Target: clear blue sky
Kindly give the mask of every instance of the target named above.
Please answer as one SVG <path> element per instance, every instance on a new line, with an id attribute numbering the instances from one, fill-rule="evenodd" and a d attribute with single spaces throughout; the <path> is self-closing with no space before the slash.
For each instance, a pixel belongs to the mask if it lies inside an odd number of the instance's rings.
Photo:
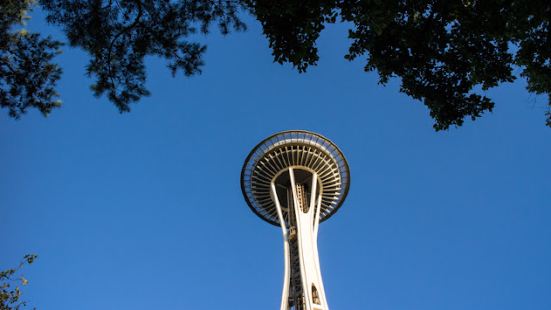
<path id="1" fill-rule="evenodd" d="M 257 23 L 249 21 L 249 31 L 224 37 L 214 33 L 203 40 L 209 44 L 202 76 L 172 78 L 161 60 L 148 59 L 148 85 L 152 95 L 133 107 L 131 113 L 121 115 L 105 98 L 95 99 L 89 90 L 90 80 L 83 75 L 87 57 L 82 51 L 67 48 L 58 59 L 65 71 L 60 86 L 64 106 L 46 118 L 33 111 L 18 121 L 8 118 L 5 109 L 0 112 L 0 267 L 15 265 L 26 252 L 38 253 L 39 259 L 23 273 L 31 280 L 23 295 L 32 305 L 44 310 L 151 309 L 279 309 L 283 274 L 283 250 L 280 230 L 258 219 L 246 205 L 239 188 L 239 171 L 249 150 L 264 137 L 284 129 L 306 129 L 321 133 L 339 145 L 349 160 L 352 176 L 349 196 L 340 211 L 320 227 L 319 246 L 326 294 L 331 309 L 408 310 L 550 310 L 551 302 L 551 129 L 544 126 L 545 98 L 526 93 L 523 80 L 487 92 L 497 102 L 495 111 L 458 129 L 435 133 L 426 107 L 399 93 L 395 81 L 385 88 L 376 84 L 376 75 L 362 72 L 363 61 L 348 62 L 343 59 L 347 47 L 346 26 L 332 26 L 320 37 L 320 65 L 301 75 L 287 66 L 275 65 Z M 38 13 L 30 27 L 44 29 Z"/>

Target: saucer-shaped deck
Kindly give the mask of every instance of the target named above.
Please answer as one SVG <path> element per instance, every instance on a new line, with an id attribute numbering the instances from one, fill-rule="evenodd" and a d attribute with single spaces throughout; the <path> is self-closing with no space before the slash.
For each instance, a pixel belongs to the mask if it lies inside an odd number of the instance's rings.
<path id="1" fill-rule="evenodd" d="M 321 193 L 321 202 L 320 221 L 324 221 L 334 214 L 342 204 L 348 192 L 350 179 L 348 165 L 342 153 L 335 144 L 326 138 L 318 134 L 306 131 L 296 130 L 277 133 L 260 142 L 250 153 L 246 159 L 241 174 L 241 187 L 245 198 L 249 206 L 259 217 L 276 226 L 280 225 L 276 207 L 272 200 L 270 184 L 277 177 L 287 172 L 289 168 L 306 171 L 317 174 L 319 186 Z"/>

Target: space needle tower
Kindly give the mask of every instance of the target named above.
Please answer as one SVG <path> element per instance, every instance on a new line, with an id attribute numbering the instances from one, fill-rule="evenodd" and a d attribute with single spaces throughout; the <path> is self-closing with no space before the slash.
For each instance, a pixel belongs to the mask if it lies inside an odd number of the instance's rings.
<path id="1" fill-rule="evenodd" d="M 329 310 L 325 294 L 320 268 L 317 241 L 319 223 L 325 221 L 335 213 L 342 204 L 348 192 L 350 180 L 348 164 L 342 153 L 334 143 L 319 134 L 300 130 L 294 130 L 277 133 L 260 142 L 250 153 L 246 159 L 241 174 L 241 188 L 246 201 L 253 212 L 268 223 L 281 227 L 284 241 L 284 279 L 281 310 Z"/>

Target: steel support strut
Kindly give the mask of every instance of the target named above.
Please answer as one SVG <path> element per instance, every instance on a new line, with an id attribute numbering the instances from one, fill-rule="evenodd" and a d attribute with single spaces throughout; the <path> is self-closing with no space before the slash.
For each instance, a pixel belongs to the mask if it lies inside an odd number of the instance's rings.
<path id="1" fill-rule="evenodd" d="M 289 203 L 285 211 L 282 207 L 276 189 L 275 178 L 271 182 L 271 195 L 276 207 L 279 220 L 281 225 L 284 243 L 284 280 L 282 297 L 281 310 L 328 310 L 327 302 L 322 281 L 317 244 L 317 237 L 320 217 L 322 190 L 318 188 L 318 177 L 317 173 L 312 173 L 310 188 L 310 199 L 307 199 L 306 184 L 296 183 L 294 168 L 288 167 L 290 183 L 287 189 Z"/>

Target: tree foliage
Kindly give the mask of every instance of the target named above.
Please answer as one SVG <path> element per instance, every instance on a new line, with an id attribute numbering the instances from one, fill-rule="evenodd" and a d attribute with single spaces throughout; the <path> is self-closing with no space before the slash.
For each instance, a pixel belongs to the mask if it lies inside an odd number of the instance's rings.
<path id="1" fill-rule="evenodd" d="M 25 265 L 29 265 L 33 263 L 37 257 L 35 254 L 29 254 L 24 256 L 18 267 L 0 271 L 0 310 L 18 310 L 27 306 L 27 302 L 21 300 L 21 291 L 19 287 L 13 284 L 19 283 L 24 286 L 28 284 L 28 280 L 19 274 L 21 269 Z"/>
<path id="2" fill-rule="evenodd" d="M 48 37 L 43 38 L 37 33 L 29 33 L 24 29 L 14 29 L 16 25 L 23 25 L 27 18 L 26 14 L 32 4 L 32 0 L 3 0 L 0 5 L 0 107 L 8 109 L 11 117 L 18 118 L 30 108 L 36 108 L 46 116 L 54 108 L 61 105 L 55 87 L 61 75 L 61 67 L 51 62 L 54 57 L 59 51 L 60 43 Z"/>
<path id="3" fill-rule="evenodd" d="M 238 0 L 232 1 L 210 0 L 40 0 L 49 22 L 62 27 L 71 46 L 83 48 L 91 56 L 86 72 L 95 79 L 92 89 L 96 96 L 104 94 L 123 112 L 129 110 L 130 104 L 149 94 L 144 85 L 146 79 L 144 57 L 151 55 L 166 59 L 172 73 L 182 72 L 187 76 L 201 72 L 205 46 L 193 40 L 193 35 L 198 32 L 207 33 L 211 24 L 217 24 L 223 34 L 246 29 L 241 16 L 248 12 L 260 22 L 276 62 L 292 64 L 300 73 L 319 62 L 317 41 L 326 24 L 343 22 L 350 26 L 348 38 L 352 41 L 345 59 L 365 59 L 364 71 L 377 71 L 381 85 L 396 77 L 400 82 L 400 91 L 424 103 L 435 121 L 434 127 L 438 130 L 461 125 L 466 118 L 475 119 L 494 108 L 494 102 L 484 94 L 486 90 L 519 77 L 526 78 L 528 92 L 548 95 L 551 111 L 551 2 L 542 0 L 525 1 L 515 0 L 480 1 L 476 0 L 360 0 L 296 1 Z M 59 69 L 49 63 L 52 57 L 42 57 L 41 66 L 50 65 L 50 72 L 37 70 L 22 83 L 15 83 L 16 75 L 9 79 L 0 75 L 0 87 L 12 86 L 22 90 L 2 99 L 2 106 L 9 108 L 13 117 L 31 106 L 49 112 L 46 98 L 56 97 L 52 86 L 59 77 Z M 1 30 L 4 37 L 23 37 L 12 31 L 9 25 L 21 22 L 21 13 L 11 15 Z M 32 101 L 38 92 L 24 87 L 32 79 L 52 92 L 39 92 L 44 98 Z M 48 40 L 41 48 L 50 52 L 59 46 Z M 27 0 L 20 8 L 8 1 L 14 12 L 20 12 L 31 3 Z M 0 48 L 2 57 L 8 51 L 14 55 L 20 47 Z M 551 127 L 551 113 L 548 109 L 547 125 Z M 2 59 L 1 74 L 8 72 Z M 25 34 L 26 40 L 42 40 Z M 31 69 L 20 65 L 20 72 Z M 35 42 L 34 50 L 41 47 Z"/>
<path id="4" fill-rule="evenodd" d="M 551 36 L 550 32 L 551 2 L 542 0 L 527 1 L 427 0 L 384 1 L 380 0 L 332 1 L 278 1 L 276 5 L 271 1 L 248 1 L 248 6 L 260 22 L 273 50 L 274 59 L 280 63 L 289 62 L 300 71 L 305 71 L 308 67 L 317 63 L 318 57 L 316 42 L 325 25 L 339 21 L 351 24 L 348 36 L 352 42 L 345 58 L 351 60 L 358 58 L 366 58 L 364 71 L 378 71 L 380 84 L 386 84 L 394 76 L 401 81 L 401 91 L 414 98 L 424 102 L 435 121 L 435 130 L 446 129 L 451 125 L 461 125 L 466 117 L 474 119 L 493 109 L 494 102 L 484 95 L 484 91 L 501 83 L 514 81 L 513 66 L 521 67 L 521 75 L 527 79 L 529 92 L 549 95 L 551 105 Z M 547 112 L 547 125 L 551 127 L 551 113 Z"/>
<path id="5" fill-rule="evenodd" d="M 246 27 L 237 17 L 238 9 L 236 3 L 225 1 L 193 0 L 189 1 L 153 0 L 119 1 L 115 0 L 101 1 L 77 0 L 42 0 L 41 4 L 48 13 L 47 20 L 51 23 L 63 27 L 71 46 L 80 47 L 90 54 L 91 59 L 86 69 L 88 74 L 96 79 L 92 89 L 95 95 L 99 96 L 105 93 L 121 112 L 129 111 L 129 104 L 149 94 L 144 85 L 146 80 L 144 57 L 151 55 L 166 59 L 173 75 L 180 71 L 189 76 L 200 72 L 203 64 L 202 56 L 207 47 L 199 43 L 192 41 L 189 37 L 198 32 L 207 33 L 212 22 L 216 22 L 222 33 L 227 33 L 232 29 L 241 30 Z"/>

